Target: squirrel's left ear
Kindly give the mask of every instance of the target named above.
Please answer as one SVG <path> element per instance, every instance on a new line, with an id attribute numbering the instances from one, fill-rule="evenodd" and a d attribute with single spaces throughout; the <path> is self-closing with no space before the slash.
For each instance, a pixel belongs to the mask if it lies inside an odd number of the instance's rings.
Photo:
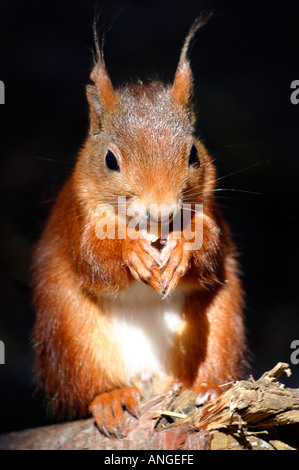
<path id="1" fill-rule="evenodd" d="M 213 12 L 209 12 L 199 16 L 192 25 L 186 37 L 182 48 L 178 65 L 175 74 L 173 84 L 170 90 L 171 94 L 176 101 L 185 108 L 189 110 L 193 115 L 192 109 L 193 87 L 193 76 L 189 61 L 188 55 L 190 51 L 190 44 L 196 33 L 208 20 L 212 16 Z"/>
<path id="2" fill-rule="evenodd" d="M 97 133 L 99 129 L 102 116 L 111 109 L 117 100 L 117 96 L 115 92 L 110 78 L 105 65 L 103 53 L 103 44 L 101 50 L 98 43 L 96 25 L 94 21 L 93 29 L 96 52 L 96 59 L 94 67 L 90 75 L 90 78 L 93 83 L 92 85 L 87 85 L 86 90 L 87 97 L 90 107 L 90 117 L 91 121 L 90 125 L 90 129 L 93 134 Z"/>

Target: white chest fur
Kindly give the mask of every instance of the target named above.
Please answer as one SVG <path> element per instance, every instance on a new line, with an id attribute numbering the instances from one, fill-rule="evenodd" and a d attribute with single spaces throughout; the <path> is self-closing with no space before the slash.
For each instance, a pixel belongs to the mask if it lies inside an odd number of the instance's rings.
<path id="1" fill-rule="evenodd" d="M 182 324 L 183 318 L 184 294 L 182 290 L 176 290 L 170 299 L 161 300 L 161 296 L 151 288 L 140 282 L 135 281 L 127 290 L 121 293 L 114 299 L 105 300 L 105 308 L 112 322 L 112 327 L 124 361 L 126 375 L 129 380 L 138 377 L 145 382 L 155 376 L 163 376 L 166 371 L 167 354 L 173 340 L 173 334 L 179 330 Z"/>

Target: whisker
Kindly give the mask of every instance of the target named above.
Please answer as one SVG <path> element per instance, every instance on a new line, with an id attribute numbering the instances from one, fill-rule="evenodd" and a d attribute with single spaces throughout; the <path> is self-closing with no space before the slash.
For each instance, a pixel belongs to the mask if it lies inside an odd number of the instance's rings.
<path id="1" fill-rule="evenodd" d="M 73 165 L 73 161 L 61 160 L 44 157 L 38 156 L 33 156 L 33 158 L 39 160 L 48 162 L 59 163 L 71 165 Z"/>
<path id="2" fill-rule="evenodd" d="M 263 195 L 265 194 L 257 192 L 248 190 L 235 189 L 231 188 L 216 188 L 209 191 L 212 192 L 217 192 L 222 191 L 226 192 L 226 191 L 242 193 L 249 194 L 265 196 Z"/>
<path id="3" fill-rule="evenodd" d="M 38 201 L 32 204 L 36 205 L 39 205 L 48 204 L 52 202 L 55 202 L 57 199 L 57 197 L 49 199 L 48 200 Z"/>
<path id="4" fill-rule="evenodd" d="M 186 190 L 182 192 L 183 197 L 184 196 L 187 195 L 191 193 L 193 193 L 194 189 L 192 188 L 193 189 Z M 198 192 L 195 194 L 199 194 Z M 204 191 L 199 192 L 201 193 Z"/>
<path id="5" fill-rule="evenodd" d="M 260 161 L 253 164 L 241 169 L 231 173 L 227 175 L 221 176 L 210 182 L 208 183 L 210 184 L 216 182 L 217 182 L 223 179 L 240 173 L 249 169 L 251 169 L 255 167 L 264 163 L 264 161 Z"/>
<path id="6" fill-rule="evenodd" d="M 242 143 L 238 143 L 225 145 L 221 147 L 217 148 L 217 150 L 215 151 L 219 152 L 223 150 L 234 148 L 250 147 L 252 146 L 257 147 L 261 145 L 259 142 L 244 142 Z"/>
<path id="7" fill-rule="evenodd" d="M 182 211 L 187 211 L 197 213 L 199 212 L 195 209 L 189 208 L 184 207 L 183 209 L 182 207 Z"/>

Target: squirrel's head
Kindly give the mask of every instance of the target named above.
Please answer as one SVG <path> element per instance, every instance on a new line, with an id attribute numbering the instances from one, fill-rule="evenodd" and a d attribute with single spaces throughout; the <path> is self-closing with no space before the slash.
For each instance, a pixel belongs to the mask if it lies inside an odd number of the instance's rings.
<path id="1" fill-rule="evenodd" d="M 156 80 L 146 84 L 141 83 L 131 84 L 115 89 L 112 84 L 105 66 L 102 52 L 97 45 L 97 60 L 91 75 L 92 84 L 87 86 L 87 96 L 90 108 L 90 131 L 85 148 L 88 147 L 88 166 L 91 170 L 89 175 L 99 188 L 98 197 L 108 202 L 119 196 L 125 196 L 135 210 L 145 217 L 161 221 L 178 213 L 184 203 L 201 203 L 209 199 L 213 187 L 214 169 L 212 162 L 204 146 L 194 134 L 195 114 L 193 104 L 193 78 L 188 56 L 190 43 L 196 32 L 207 20 L 208 16 L 197 19 L 186 36 L 172 84 L 166 86 Z M 154 208 L 159 207 L 159 212 Z"/>

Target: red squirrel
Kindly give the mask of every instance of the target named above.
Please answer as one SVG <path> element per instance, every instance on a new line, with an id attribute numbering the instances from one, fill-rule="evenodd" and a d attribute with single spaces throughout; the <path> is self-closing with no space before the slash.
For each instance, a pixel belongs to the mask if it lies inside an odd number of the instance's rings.
<path id="1" fill-rule="evenodd" d="M 58 197 L 35 250 L 33 268 L 33 299 L 37 314 L 33 335 L 33 344 L 36 361 L 36 380 L 38 387 L 44 390 L 49 410 L 57 416 L 72 418 L 93 415 L 100 430 L 109 435 L 121 435 L 124 408 L 137 418 L 139 400 L 144 397 L 167 392 L 175 382 L 194 390 L 197 405 L 216 396 L 224 389 L 219 386 L 243 377 L 246 370 L 246 336 L 243 317 L 243 294 L 236 251 L 228 227 L 217 207 L 214 195 L 216 176 L 214 164 L 203 143 L 195 134 L 195 113 L 193 103 L 193 78 L 189 60 L 190 41 L 205 20 L 200 18 L 195 21 L 185 39 L 173 82 L 166 85 L 158 81 L 130 83 L 115 89 L 105 67 L 102 50 L 96 44 L 97 56 L 86 90 L 90 113 L 90 129 L 73 170 Z M 191 249 L 183 227 L 177 228 L 173 221 L 181 217 L 184 205 L 189 205 L 189 228 L 193 227 L 201 239 L 201 246 Z M 104 217 L 106 234 L 122 226 L 124 236 L 100 237 L 97 230 Z M 133 217 L 122 212 L 129 208 L 144 221 L 143 230 L 129 226 Z M 147 228 L 149 221 L 154 221 L 159 229 L 154 238 Z M 166 219 L 169 226 L 167 236 L 162 235 Z M 202 207 L 201 213 L 194 209 L 196 204 Z"/>

